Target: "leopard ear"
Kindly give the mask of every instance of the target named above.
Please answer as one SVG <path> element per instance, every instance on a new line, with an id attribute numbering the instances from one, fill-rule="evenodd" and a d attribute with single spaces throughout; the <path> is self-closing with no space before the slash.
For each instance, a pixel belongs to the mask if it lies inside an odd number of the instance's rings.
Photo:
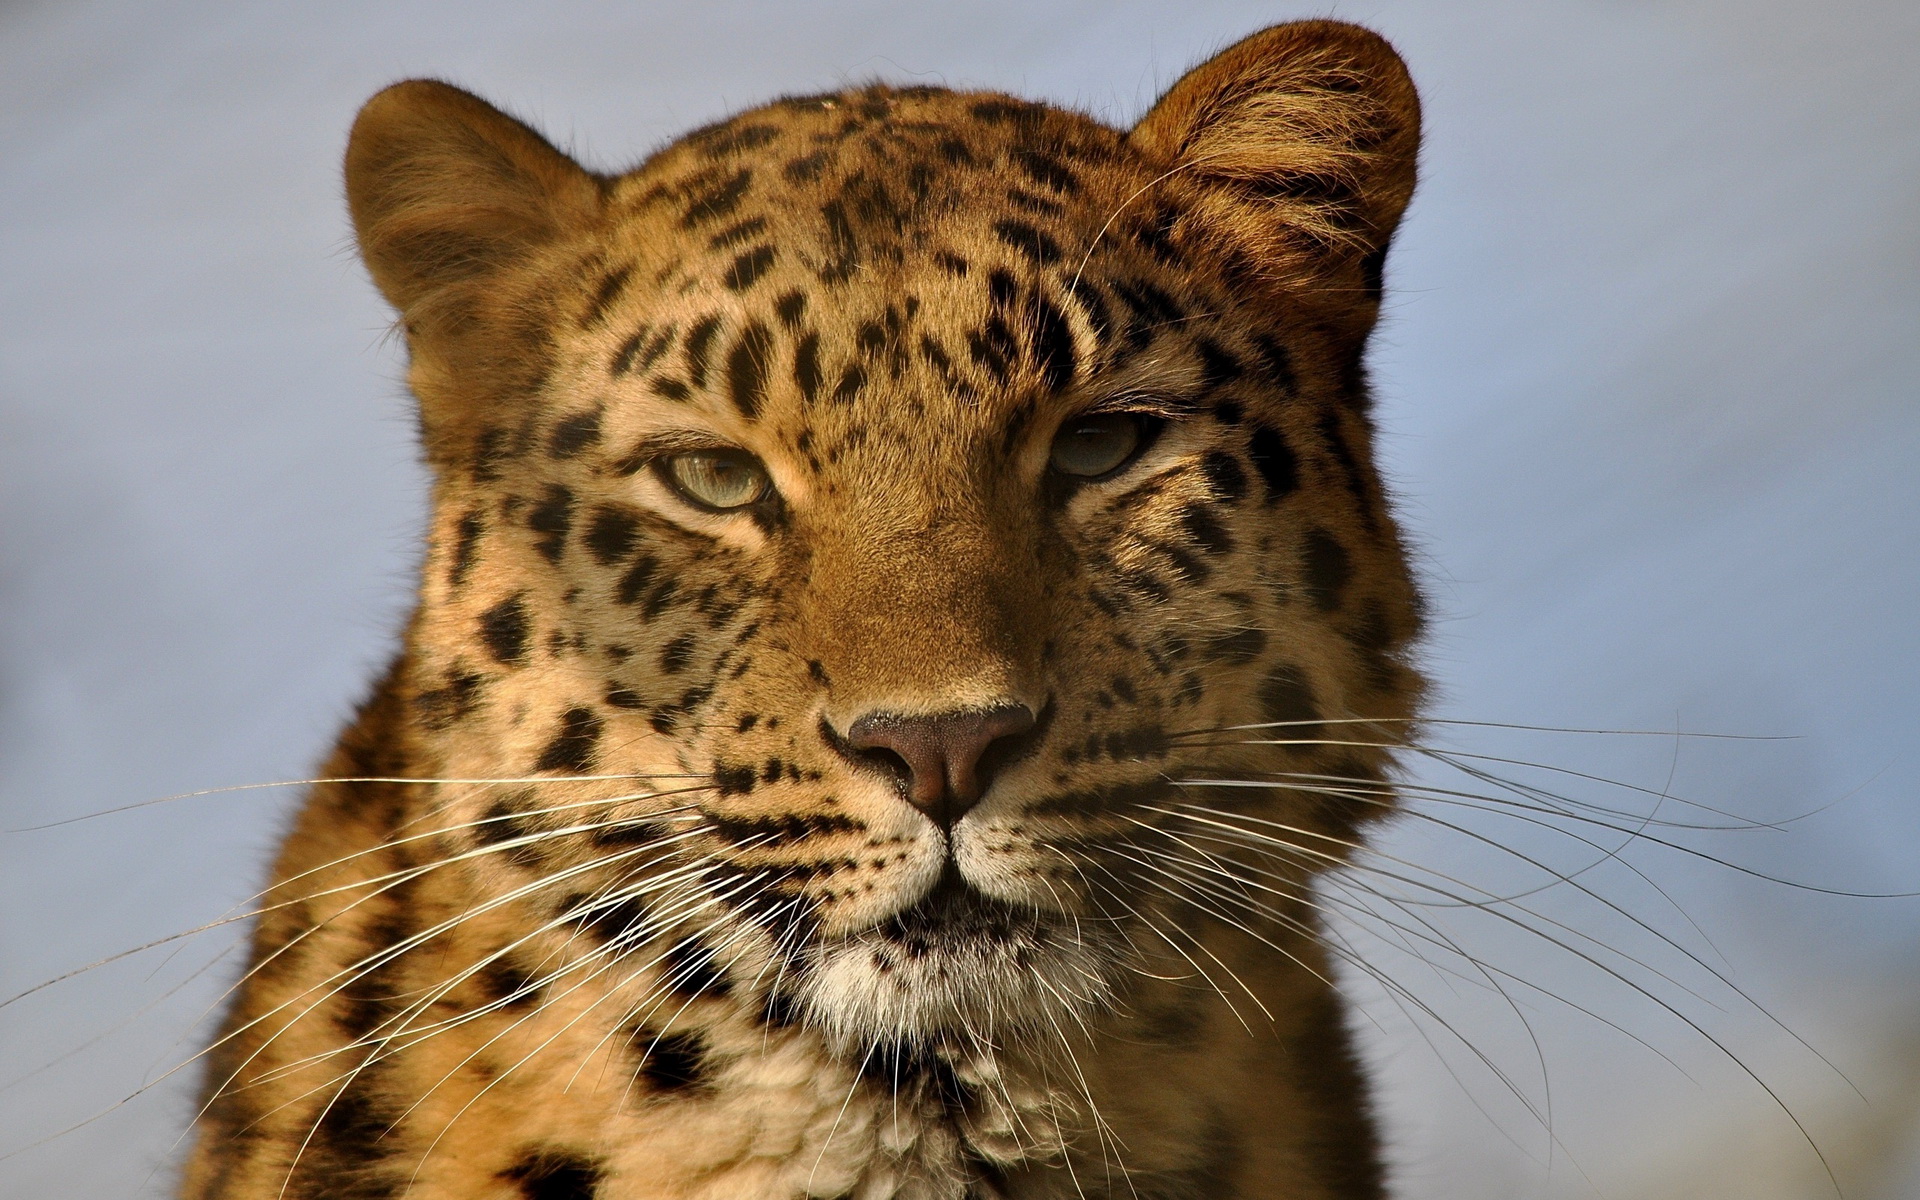
<path id="1" fill-rule="evenodd" d="M 600 181 L 525 125 L 461 89 L 432 80 L 412 80 L 385 88 L 364 105 L 353 126 L 345 159 L 346 192 L 363 257 L 377 285 L 398 310 L 414 340 L 457 332 L 484 308 L 491 283 L 573 229 L 585 227 L 600 210 Z"/>
<path id="2" fill-rule="evenodd" d="M 1169 90 L 1128 135 L 1128 142 L 1153 163 L 1201 183 L 1201 208 L 1195 215 L 1202 235 L 1254 260 L 1261 275 L 1289 275 L 1302 268 L 1317 274 L 1359 272 L 1370 295 L 1377 299 L 1384 252 L 1414 189 L 1420 118 L 1417 93 L 1403 61 L 1382 37 L 1361 27 L 1336 21 L 1313 20 L 1277 25 L 1246 38 L 1189 72 Z"/>

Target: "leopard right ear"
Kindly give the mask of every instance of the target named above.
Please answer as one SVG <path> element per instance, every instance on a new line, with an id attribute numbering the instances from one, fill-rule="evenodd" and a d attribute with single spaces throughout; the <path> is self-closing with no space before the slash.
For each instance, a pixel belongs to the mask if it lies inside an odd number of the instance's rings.
<path id="1" fill-rule="evenodd" d="M 417 354 L 423 342 L 458 335 L 480 317 L 504 272 L 533 258 L 569 232 L 587 227 L 601 210 L 601 182 L 527 126 L 461 89 L 433 80 L 411 80 L 388 87 L 366 102 L 353 125 L 345 160 L 347 196 L 362 255 L 377 285 L 399 312 Z"/>

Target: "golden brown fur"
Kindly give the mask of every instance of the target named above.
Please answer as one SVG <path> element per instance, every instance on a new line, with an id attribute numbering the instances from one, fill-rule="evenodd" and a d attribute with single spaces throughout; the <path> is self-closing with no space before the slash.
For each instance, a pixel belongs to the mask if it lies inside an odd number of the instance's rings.
<path id="1" fill-rule="evenodd" d="M 1309 21 L 1258 33 L 1188 75 L 1130 132 L 999 95 L 877 87 L 778 102 L 688 136 L 623 176 L 593 176 L 481 100 L 431 81 L 395 85 L 361 112 L 347 157 L 348 193 L 367 266 L 401 315 L 436 493 L 419 603 L 398 661 L 343 740 L 281 853 L 248 975 L 217 1050 L 185 1197 L 641 1198 L 646 1197 L 1376 1197 L 1379 1159 L 1308 886 L 1390 802 L 1383 778 L 1421 688 L 1402 656 L 1419 623 L 1417 598 L 1372 459 L 1362 359 L 1388 241 L 1414 186 L 1418 101 L 1392 49 L 1355 26 Z M 981 754 L 983 790 L 918 791 L 914 742 L 876 749 L 857 733 L 1016 711 L 1032 719 Z M 677 457 L 729 446 L 753 455 L 773 489 L 738 511 L 705 511 L 669 482 Z M 1141 440 L 1137 457 L 1099 478 L 1063 472 L 1059 443 L 1090 412 Z"/>

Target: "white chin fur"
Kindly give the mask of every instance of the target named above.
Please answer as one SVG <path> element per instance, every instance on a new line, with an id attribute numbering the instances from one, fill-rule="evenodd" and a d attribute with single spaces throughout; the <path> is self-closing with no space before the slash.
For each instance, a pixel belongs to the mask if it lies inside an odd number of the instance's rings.
<path id="1" fill-rule="evenodd" d="M 998 1043 L 1023 1034 L 1065 1030 L 1083 1020 L 1109 998 L 1111 954 L 1070 927 L 1040 925 L 994 939 L 963 935 L 934 948 L 912 948 L 873 929 L 820 948 L 795 993 L 802 1006 L 835 1042 L 851 1048 L 893 1041 L 929 1042 L 954 1037 Z"/>

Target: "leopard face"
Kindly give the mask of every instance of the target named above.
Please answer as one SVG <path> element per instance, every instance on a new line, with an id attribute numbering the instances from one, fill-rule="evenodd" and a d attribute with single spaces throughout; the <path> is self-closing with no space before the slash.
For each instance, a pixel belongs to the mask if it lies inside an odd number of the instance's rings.
<path id="1" fill-rule="evenodd" d="M 1145 942 L 1180 948 L 1194 911 L 1231 909 L 1215 865 L 1259 858 L 1275 894 L 1256 909 L 1311 929 L 1305 889 L 1389 803 L 1384 774 L 1420 687 L 1403 654 L 1418 625 L 1417 597 L 1372 456 L 1362 352 L 1378 307 L 1385 245 L 1411 188 L 1418 110 L 1397 59 L 1358 33 L 1283 46 L 1246 44 L 1190 76 L 1131 132 L 1006 96 L 876 86 L 778 102 L 694 133 L 620 176 L 592 176 L 511 120 L 443 84 L 399 84 L 367 106 L 349 154 L 350 195 L 369 266 L 403 317 L 436 487 L 432 542 L 401 684 L 437 776 L 492 782 L 444 788 L 432 821 L 490 902 L 523 914 L 543 965 L 579 957 L 652 970 L 645 996 L 741 1002 L 847 1048 L 1036 1038 L 1121 1003 Z M 1285 853 L 1231 834 L 1226 812 L 1277 834 Z"/>

